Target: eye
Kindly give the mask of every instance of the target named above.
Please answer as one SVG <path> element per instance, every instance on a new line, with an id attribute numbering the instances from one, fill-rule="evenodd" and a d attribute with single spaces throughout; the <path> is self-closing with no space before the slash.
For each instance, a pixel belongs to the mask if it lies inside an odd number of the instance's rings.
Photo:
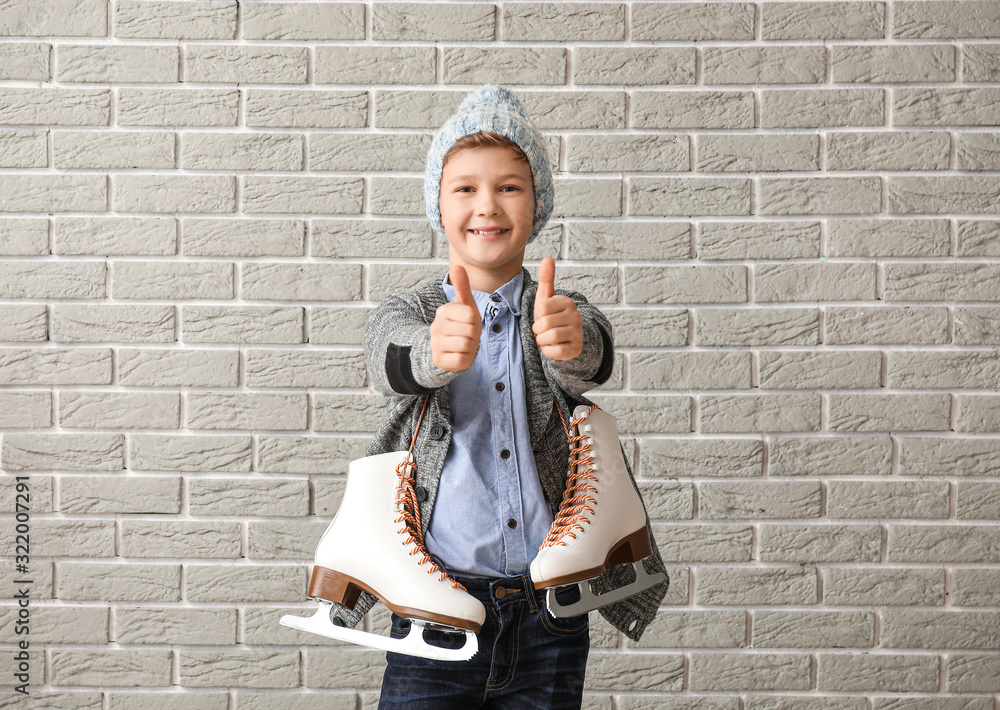
<path id="1" fill-rule="evenodd" d="M 521 188 L 515 185 L 507 185 L 502 188 L 502 189 L 506 191 L 509 187 L 511 191 L 519 191 L 520 189 Z"/>

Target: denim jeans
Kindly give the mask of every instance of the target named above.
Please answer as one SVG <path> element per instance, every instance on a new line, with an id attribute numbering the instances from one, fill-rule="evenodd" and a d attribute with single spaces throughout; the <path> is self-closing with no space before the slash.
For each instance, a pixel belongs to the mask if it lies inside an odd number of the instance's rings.
<path id="1" fill-rule="evenodd" d="M 486 607 L 486 619 L 478 637 L 479 650 L 473 658 L 465 662 L 439 661 L 388 652 L 378 710 L 576 710 L 581 707 L 585 672 L 589 650 L 588 614 L 562 619 L 553 618 L 545 607 L 544 592 L 534 591 L 529 575 L 506 579 L 479 580 L 456 577 Z M 423 635 L 428 644 L 445 645 L 456 636 L 428 630 Z M 398 638 L 409 632 L 410 623 L 393 614 L 391 636 Z M 569 603 L 579 600 L 579 590 L 574 585 L 558 591 L 560 603 Z"/>

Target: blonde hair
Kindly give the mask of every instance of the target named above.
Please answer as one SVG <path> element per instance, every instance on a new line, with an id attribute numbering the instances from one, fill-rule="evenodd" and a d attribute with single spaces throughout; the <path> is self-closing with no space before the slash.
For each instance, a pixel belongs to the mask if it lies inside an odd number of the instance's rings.
<path id="1" fill-rule="evenodd" d="M 480 131 L 462 137 L 455 142 L 444 155 L 442 163 L 442 169 L 454 154 L 463 149 L 485 147 L 500 147 L 509 149 L 514 152 L 517 159 L 527 162 L 527 157 L 518 145 L 506 137 L 492 132 Z"/>

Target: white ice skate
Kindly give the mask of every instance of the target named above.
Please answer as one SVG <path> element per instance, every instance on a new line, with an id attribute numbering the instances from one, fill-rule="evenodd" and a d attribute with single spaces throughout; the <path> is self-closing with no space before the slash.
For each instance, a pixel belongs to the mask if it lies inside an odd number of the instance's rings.
<path id="1" fill-rule="evenodd" d="M 530 575 L 535 589 L 546 589 L 547 607 L 553 616 L 562 618 L 582 614 L 630 597 L 666 580 L 665 573 L 648 574 L 640 561 L 653 553 L 642 500 L 631 483 L 623 456 L 614 417 L 595 406 L 580 405 L 574 410 L 570 436 L 571 448 L 567 486 L 561 506 L 548 535 L 530 566 Z M 596 596 L 586 582 L 599 576 L 613 565 L 633 563 L 636 573 L 635 582 Z M 563 606 L 556 598 L 556 587 L 579 584 L 580 600 Z"/>
<path id="2" fill-rule="evenodd" d="M 319 607 L 312 617 L 284 616 L 279 620 L 282 625 L 378 649 L 439 660 L 468 661 L 478 650 L 477 634 L 485 620 L 485 606 L 437 566 L 424 547 L 412 477 L 413 457 L 407 450 L 360 458 L 350 463 L 346 491 L 336 515 L 319 542 L 307 595 L 319 601 Z M 352 610 L 363 590 L 370 592 L 398 615 L 412 622 L 408 635 L 400 640 L 332 624 L 333 601 Z M 464 634 L 464 645 L 458 646 L 461 636 L 444 636 L 456 640 L 450 649 L 428 643 L 423 637 L 424 628 Z"/>

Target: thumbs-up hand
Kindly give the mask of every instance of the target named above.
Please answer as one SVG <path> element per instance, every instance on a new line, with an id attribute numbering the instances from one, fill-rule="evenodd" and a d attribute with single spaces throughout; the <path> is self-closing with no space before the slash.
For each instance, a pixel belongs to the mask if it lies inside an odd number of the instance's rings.
<path id="1" fill-rule="evenodd" d="M 581 354 L 583 345 L 582 319 L 572 298 L 556 294 L 554 284 L 555 264 L 553 258 L 545 257 L 539 265 L 538 289 L 535 298 L 533 331 L 538 345 L 542 354 L 553 360 L 571 360 Z"/>
<path id="2" fill-rule="evenodd" d="M 449 277 L 456 293 L 455 300 L 444 304 L 437 309 L 434 320 L 430 326 L 432 359 L 434 363 L 439 369 L 449 371 L 462 371 L 471 366 L 477 353 L 482 327 L 482 320 L 470 286 L 470 282 L 465 268 L 457 264 L 451 268 Z"/>

